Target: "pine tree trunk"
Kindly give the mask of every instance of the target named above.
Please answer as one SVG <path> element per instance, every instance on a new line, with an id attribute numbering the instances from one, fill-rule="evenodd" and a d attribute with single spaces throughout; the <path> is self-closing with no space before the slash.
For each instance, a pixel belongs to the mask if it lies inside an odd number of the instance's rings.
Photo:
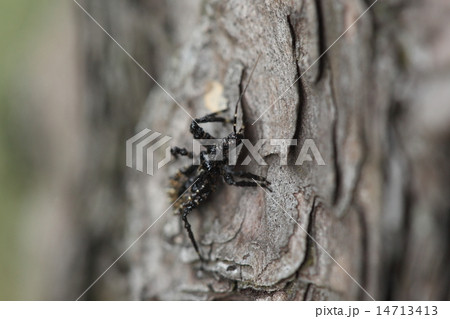
<path id="1" fill-rule="evenodd" d="M 175 299 L 323 300 L 350 299 L 446 299 L 450 298 L 448 265 L 450 260 L 449 209 L 450 173 L 446 158 L 449 143 L 450 25 L 444 23 L 450 12 L 450 6 L 446 0 L 424 1 L 380 0 L 353 24 L 374 0 L 222 1 L 159 1 L 86 1 L 82 4 L 115 39 L 184 107 L 185 112 L 135 64 L 119 47 L 76 7 L 84 67 L 89 143 L 85 174 L 93 188 L 84 189 L 86 220 L 86 287 L 100 274 L 170 206 L 166 191 L 169 176 L 183 163 L 171 163 L 151 177 L 125 167 L 125 140 L 144 127 L 171 136 L 174 145 L 192 148 L 192 138 L 189 134 L 190 115 L 196 117 L 210 113 L 215 106 L 209 98 L 219 97 L 233 107 L 239 95 L 239 86 L 249 81 L 249 70 L 261 55 L 243 103 L 246 136 L 254 142 L 260 139 L 298 139 L 298 146 L 289 147 L 288 165 L 280 165 L 280 151 L 264 142 L 260 152 L 268 166 L 249 165 L 245 170 L 266 176 L 271 181 L 274 192 L 268 195 L 262 188 L 238 188 L 221 185 L 208 202 L 189 216 L 202 250 L 209 260 L 202 268 L 178 217 L 168 210 L 87 294 L 88 298 Z M 307 160 L 300 167 L 294 164 L 306 139 L 314 140 L 326 165 Z M 217 136 L 228 134 L 230 126 L 208 125 Z"/>

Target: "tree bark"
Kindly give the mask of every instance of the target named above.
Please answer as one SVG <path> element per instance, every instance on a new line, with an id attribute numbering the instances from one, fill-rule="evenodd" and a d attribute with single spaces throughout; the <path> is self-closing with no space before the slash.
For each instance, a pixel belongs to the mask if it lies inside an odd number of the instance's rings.
<path id="1" fill-rule="evenodd" d="M 289 148 L 288 165 L 280 165 L 280 150 L 264 143 L 260 152 L 268 166 L 249 165 L 245 170 L 265 176 L 271 181 L 274 192 L 268 195 L 263 189 L 220 186 L 208 202 L 189 216 L 202 250 L 208 257 L 208 262 L 201 266 L 178 216 L 172 216 L 170 210 L 155 222 L 171 204 L 165 195 L 169 176 L 185 163 L 171 163 L 151 177 L 125 167 L 125 140 L 144 127 L 173 137 L 173 145 L 191 148 L 193 138 L 188 134 L 191 118 L 82 12 L 77 12 L 85 78 L 87 128 L 89 139 L 85 172 L 90 188 L 84 188 L 85 234 L 86 284 L 90 284 L 137 238 L 154 222 L 150 229 L 88 293 L 89 298 L 228 300 L 297 300 L 446 299 L 450 297 L 448 264 L 450 260 L 449 209 L 450 172 L 446 159 L 449 144 L 450 26 L 444 23 L 450 12 L 450 6 L 446 0 L 422 1 L 380 0 L 354 23 L 373 2 L 369 0 L 227 1 L 159 1 L 86 1 L 82 4 L 117 41 L 194 117 L 205 115 L 214 107 L 207 98 L 215 95 L 233 107 L 239 95 L 239 86 L 248 81 L 250 69 L 261 55 L 242 105 L 246 136 L 254 142 L 259 139 L 298 139 L 298 145 Z M 295 166 L 302 145 L 309 138 L 315 142 L 326 164 L 322 166 L 311 160 Z M 230 126 L 208 126 L 215 136 L 221 137 L 230 132 Z"/>

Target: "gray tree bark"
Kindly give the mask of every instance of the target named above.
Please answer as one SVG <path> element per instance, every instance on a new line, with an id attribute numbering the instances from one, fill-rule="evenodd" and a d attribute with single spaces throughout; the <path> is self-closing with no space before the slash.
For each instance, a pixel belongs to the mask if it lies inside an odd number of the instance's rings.
<path id="1" fill-rule="evenodd" d="M 238 98 L 241 76 L 246 84 L 250 70 L 259 55 L 260 59 L 243 102 L 246 135 L 253 140 L 275 138 L 298 139 L 298 146 L 289 148 L 288 165 L 280 166 L 280 151 L 265 143 L 260 151 L 268 166 L 249 165 L 245 170 L 266 176 L 271 181 L 274 192 L 269 195 L 261 189 L 220 186 L 209 202 L 189 215 L 194 231 L 208 260 L 202 269 L 178 216 L 167 211 L 86 295 L 93 299 L 213 299 L 316 300 L 377 299 L 446 299 L 450 297 L 448 264 L 450 260 L 449 209 L 450 172 L 445 155 L 449 155 L 450 123 L 450 26 L 445 22 L 450 13 L 450 6 L 446 0 L 422 1 L 380 0 L 353 25 L 354 21 L 373 3 L 369 0 L 228 1 L 84 1 L 83 5 L 140 64 L 195 118 L 211 111 L 211 96 L 225 100 L 232 106 Z M 190 148 L 193 140 L 188 133 L 191 118 L 137 66 L 83 12 L 77 12 L 85 78 L 88 148 L 82 190 L 85 231 L 83 239 L 86 287 L 100 274 L 170 206 L 166 193 L 169 176 L 183 164 L 170 164 L 151 177 L 125 168 L 125 140 L 141 129 L 147 128 L 173 137 L 173 144 Z M 327 165 L 319 166 L 315 161 L 294 165 L 305 139 L 313 139 Z M 215 125 L 212 131 L 218 136 L 226 135 L 230 127 Z"/>

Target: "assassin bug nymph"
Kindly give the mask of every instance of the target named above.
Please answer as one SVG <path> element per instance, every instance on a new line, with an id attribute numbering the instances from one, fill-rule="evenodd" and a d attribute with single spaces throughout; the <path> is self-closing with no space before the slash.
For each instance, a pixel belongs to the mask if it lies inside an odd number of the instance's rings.
<path id="1" fill-rule="evenodd" d="M 233 118 L 233 131 L 225 137 L 221 139 L 220 145 L 204 145 L 204 150 L 200 151 L 198 164 L 194 164 L 181 169 L 170 179 L 171 187 L 169 194 L 173 202 L 181 196 L 175 204 L 175 208 L 180 215 L 183 223 L 191 242 L 201 261 L 204 261 L 193 233 L 189 222 L 187 218 L 190 212 L 196 208 L 210 196 L 215 189 L 221 176 L 225 184 L 241 187 L 255 187 L 259 185 L 271 191 L 269 186 L 270 182 L 264 177 L 247 172 L 235 170 L 235 165 L 229 165 L 229 152 L 230 148 L 239 146 L 244 138 L 244 125 L 237 131 L 237 115 L 239 103 L 242 110 L 242 99 L 247 89 L 259 59 L 259 56 L 253 67 L 244 90 L 240 86 L 240 96 L 235 106 L 235 110 Z M 216 139 L 206 131 L 198 124 L 214 122 L 229 123 L 232 121 L 222 116 L 227 112 L 228 109 L 212 113 L 192 121 L 190 127 L 190 132 L 195 140 L 203 140 Z M 176 159 L 178 155 L 193 158 L 193 153 L 186 150 L 186 148 L 173 147 L 170 152 Z M 222 156 L 221 160 L 210 159 L 221 150 Z M 235 177 L 244 179 L 236 182 Z"/>

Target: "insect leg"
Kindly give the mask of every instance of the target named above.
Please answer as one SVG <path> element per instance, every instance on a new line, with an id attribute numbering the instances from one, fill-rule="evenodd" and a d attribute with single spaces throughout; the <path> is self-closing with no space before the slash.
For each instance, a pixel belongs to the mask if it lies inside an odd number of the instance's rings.
<path id="1" fill-rule="evenodd" d="M 177 155 L 186 156 L 190 158 L 193 158 L 193 153 L 188 151 L 187 150 L 186 148 L 172 147 L 170 151 L 172 155 L 176 158 L 179 156 Z"/>
<path id="2" fill-rule="evenodd" d="M 190 202 L 192 203 L 187 204 L 187 206 L 182 209 L 182 219 L 184 223 L 184 226 L 188 233 L 191 242 L 201 261 L 205 261 L 200 253 L 197 242 L 191 229 L 191 226 L 187 218 L 188 214 L 195 208 L 194 203 Z"/>
<path id="3" fill-rule="evenodd" d="M 228 111 L 228 109 L 227 109 L 216 112 L 212 113 L 196 119 L 192 121 L 190 127 L 190 131 L 193 135 L 195 139 L 213 139 L 215 138 L 208 133 L 203 129 L 203 128 L 199 126 L 199 123 L 220 122 L 226 123 L 231 122 L 231 120 L 220 116 L 218 116 Z"/>
<path id="4" fill-rule="evenodd" d="M 238 177 L 247 178 L 253 179 L 257 181 L 265 182 L 265 183 L 270 185 L 271 184 L 265 177 L 253 174 L 253 173 L 242 171 L 231 171 L 231 174 Z"/>
<path id="5" fill-rule="evenodd" d="M 200 127 L 198 123 L 194 120 L 193 122 L 192 120 L 190 127 L 190 131 L 194 138 L 195 139 L 215 139 L 213 136 L 208 133 L 201 127 Z"/>
<path id="6" fill-rule="evenodd" d="M 255 187 L 260 186 L 265 188 L 269 190 L 270 191 L 272 191 L 266 182 L 257 183 L 253 181 L 235 181 L 232 175 L 233 174 L 228 173 L 223 176 L 224 181 L 228 184 L 233 186 L 244 187 Z"/>
<path id="7" fill-rule="evenodd" d="M 224 109 L 226 110 L 223 110 L 209 114 L 195 120 L 198 123 L 218 122 L 230 122 L 230 120 L 226 118 L 219 116 L 220 115 L 228 111 L 228 109 Z"/>

